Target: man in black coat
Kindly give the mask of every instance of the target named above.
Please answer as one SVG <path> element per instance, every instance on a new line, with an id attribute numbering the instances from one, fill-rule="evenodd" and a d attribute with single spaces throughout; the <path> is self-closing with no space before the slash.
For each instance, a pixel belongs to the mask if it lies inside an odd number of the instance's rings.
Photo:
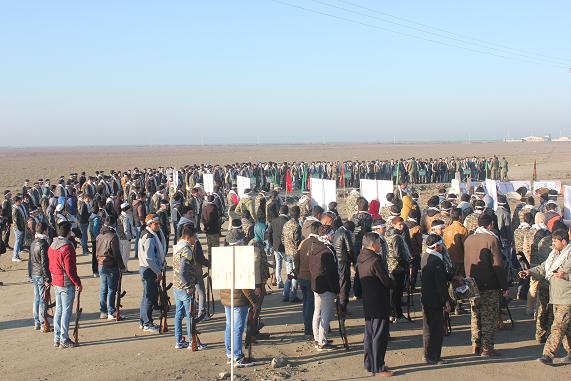
<path id="1" fill-rule="evenodd" d="M 430 234 L 427 239 L 427 260 L 426 264 L 422 269 L 422 277 L 421 300 L 423 307 L 423 335 L 424 357 L 426 363 L 431 364 L 439 364 L 443 363 L 441 356 L 444 332 L 444 318 L 443 309 L 450 313 L 451 307 L 448 297 L 448 291 L 447 284 L 451 277 L 447 274 L 443 258 L 444 244 L 440 236 L 434 234 Z"/>
<path id="2" fill-rule="evenodd" d="M 351 281 L 350 277 L 351 273 L 351 264 L 355 262 L 354 246 L 352 236 L 356 225 L 351 221 L 346 221 L 343 225 L 336 230 L 333 243 L 337 257 L 340 290 L 339 295 L 339 299 L 340 305 L 343 311 L 346 311 L 347 306 L 349 299 L 349 293 L 351 286 Z"/>
<path id="3" fill-rule="evenodd" d="M 391 310 L 390 295 L 390 289 L 393 283 L 389 276 L 387 264 L 385 259 L 386 255 L 381 244 L 379 234 L 372 232 L 364 234 L 362 241 L 362 249 L 358 257 L 359 275 L 361 281 L 363 306 L 365 321 L 364 346 L 364 366 L 370 372 L 387 377 L 393 376 L 393 372 L 389 371 L 384 360 L 389 338 L 389 318 Z"/>

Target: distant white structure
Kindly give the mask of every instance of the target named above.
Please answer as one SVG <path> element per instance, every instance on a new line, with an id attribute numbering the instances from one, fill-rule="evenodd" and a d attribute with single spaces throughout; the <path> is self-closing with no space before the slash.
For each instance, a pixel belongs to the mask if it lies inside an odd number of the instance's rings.
<path id="1" fill-rule="evenodd" d="M 557 142 L 571 142 L 571 137 L 565 136 L 561 136 L 561 137 L 554 139 L 552 139 L 552 141 Z"/>

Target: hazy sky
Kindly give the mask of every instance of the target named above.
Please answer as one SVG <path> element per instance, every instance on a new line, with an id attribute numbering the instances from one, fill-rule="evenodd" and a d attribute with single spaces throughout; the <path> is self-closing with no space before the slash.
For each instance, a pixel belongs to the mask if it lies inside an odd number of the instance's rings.
<path id="1" fill-rule="evenodd" d="M 0 146 L 135 144 L 202 144 L 225 143 L 377 141 L 440 139 L 496 139 L 533 134 L 571 135 L 571 0 L 541 2 L 533 0 L 480 1 L 424 0 L 396 1 L 336 0 L 130 1 L 25 0 L 1 2 L 0 17 Z"/>

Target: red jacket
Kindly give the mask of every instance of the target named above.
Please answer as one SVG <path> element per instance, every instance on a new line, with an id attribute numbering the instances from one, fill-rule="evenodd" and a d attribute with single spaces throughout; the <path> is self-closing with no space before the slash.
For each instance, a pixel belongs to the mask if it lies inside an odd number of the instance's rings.
<path id="1" fill-rule="evenodd" d="M 52 243 L 48 250 L 49 268 L 52 278 L 52 285 L 62 287 L 72 285 L 81 286 L 81 282 L 77 273 L 76 258 L 75 250 L 70 241 L 62 237 L 55 237 Z"/>

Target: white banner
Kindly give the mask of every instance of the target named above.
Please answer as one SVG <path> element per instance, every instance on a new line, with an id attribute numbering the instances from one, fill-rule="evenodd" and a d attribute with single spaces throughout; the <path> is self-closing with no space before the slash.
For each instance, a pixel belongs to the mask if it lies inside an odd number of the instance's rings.
<path id="1" fill-rule="evenodd" d="M 532 191 L 531 182 L 532 181 L 510 181 L 514 189 L 515 190 L 516 190 L 521 187 L 525 187 L 528 191 Z"/>
<path id="2" fill-rule="evenodd" d="M 250 179 L 249 177 L 237 176 L 237 192 L 239 197 L 241 198 L 245 196 L 244 190 L 250 188 Z"/>
<path id="3" fill-rule="evenodd" d="M 559 180 L 544 180 L 540 181 L 535 181 L 533 187 L 533 192 L 535 193 L 538 189 L 542 188 L 546 188 L 551 190 L 555 190 L 559 193 L 561 190 L 561 181 Z"/>
<path id="4" fill-rule="evenodd" d="M 388 202 L 386 199 L 386 195 L 393 192 L 393 182 L 390 180 L 377 180 L 378 184 L 378 198 L 381 207 L 386 206 Z"/>
<path id="5" fill-rule="evenodd" d="M 256 268 L 259 269 L 259 266 L 255 266 L 254 246 L 227 246 L 225 247 L 213 247 L 211 256 L 212 266 L 210 272 L 212 279 L 212 289 L 255 289 L 256 279 Z M 232 257 L 234 254 L 234 266 L 235 274 L 234 279 L 236 281 L 232 285 Z"/>
<path id="6" fill-rule="evenodd" d="M 211 195 L 213 193 L 214 181 L 213 174 L 208 173 L 204 173 L 206 174 L 203 174 L 203 182 L 204 190 L 207 195 Z"/>
<path id="7" fill-rule="evenodd" d="M 315 178 L 311 178 L 310 180 L 311 206 L 320 205 L 324 210 L 328 210 L 328 204 L 333 201 L 337 202 L 336 197 L 337 193 L 336 184 L 335 180 L 328 180 Z"/>
<path id="8" fill-rule="evenodd" d="M 486 192 L 493 200 L 493 209 L 497 211 L 497 196 L 498 194 L 497 189 L 496 180 L 488 179 L 487 178 L 485 182 L 486 184 Z"/>
<path id="9" fill-rule="evenodd" d="M 179 173 L 177 169 L 175 168 L 173 172 L 173 182 L 176 190 L 179 186 Z"/>
<path id="10" fill-rule="evenodd" d="M 387 205 L 386 195 L 393 192 L 393 184 L 391 180 L 380 180 L 360 179 L 360 192 L 363 197 L 369 202 L 375 199 L 379 201 L 381 207 Z"/>
<path id="11" fill-rule="evenodd" d="M 564 185 L 563 187 L 564 203 L 563 218 L 566 220 L 571 220 L 571 186 Z"/>
<path id="12" fill-rule="evenodd" d="M 504 195 L 505 195 L 509 192 L 514 192 L 515 189 L 514 188 L 513 184 L 510 182 L 497 182 L 497 185 L 499 194 Z"/>

